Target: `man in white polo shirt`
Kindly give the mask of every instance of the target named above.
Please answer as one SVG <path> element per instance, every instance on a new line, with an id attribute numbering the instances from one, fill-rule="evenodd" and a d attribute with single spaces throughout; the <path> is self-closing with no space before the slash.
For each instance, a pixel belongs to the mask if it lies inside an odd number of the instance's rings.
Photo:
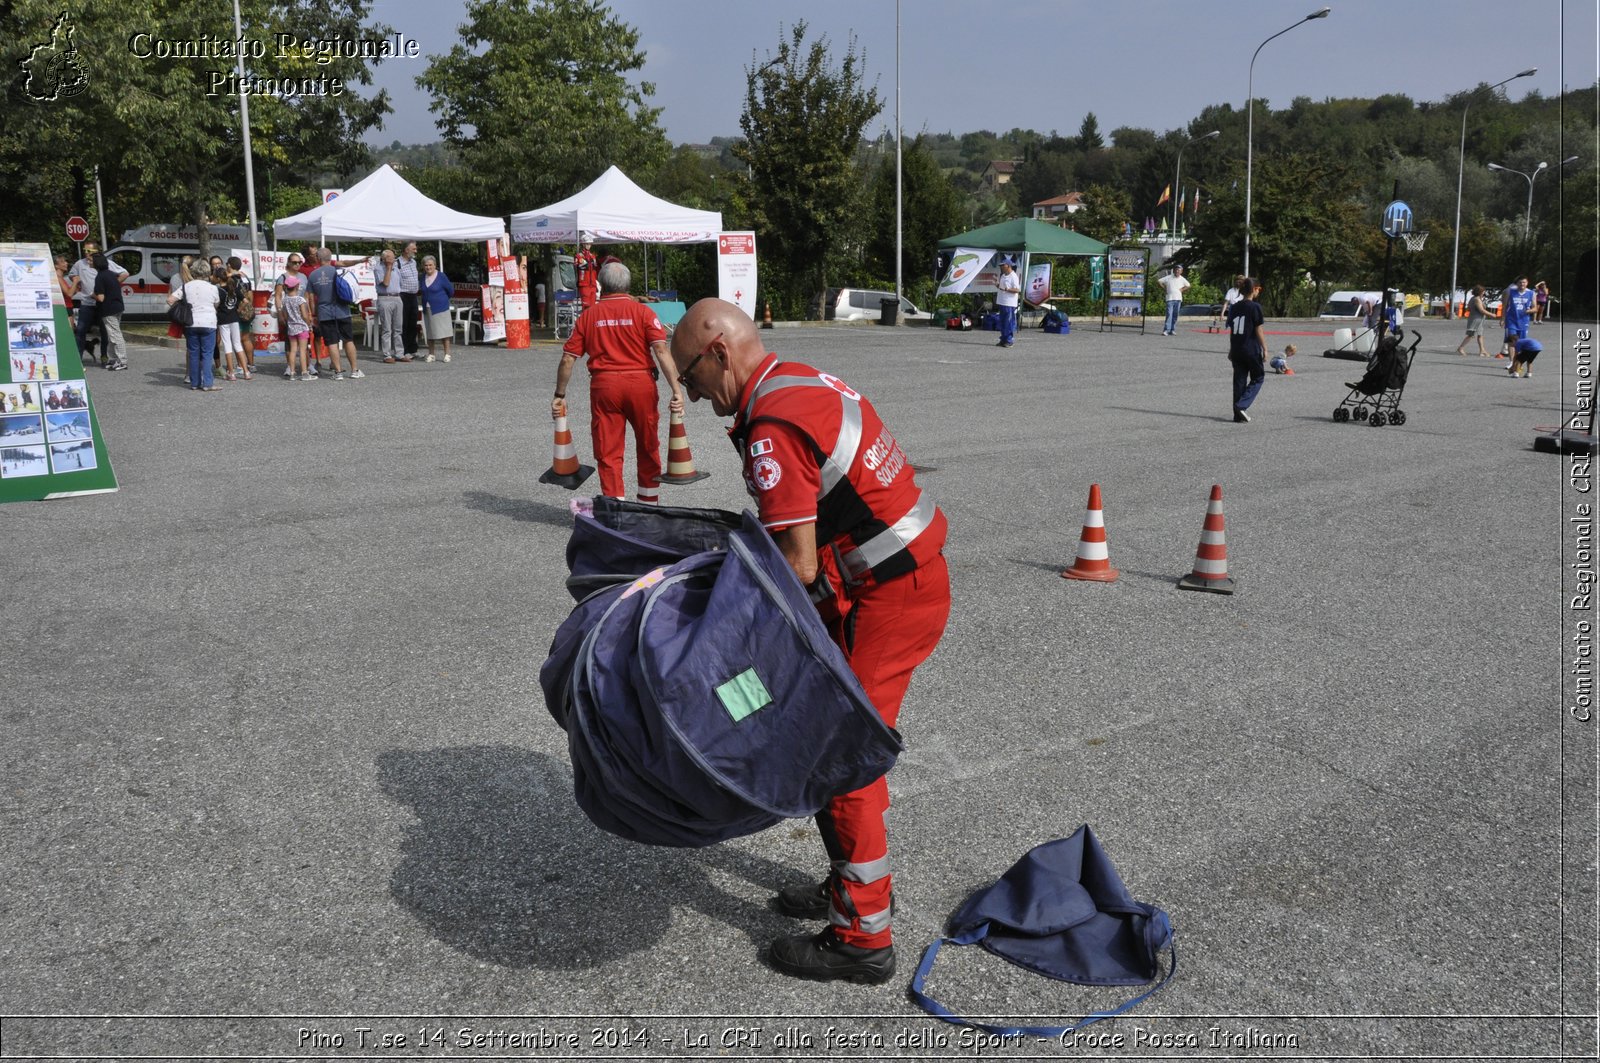
<path id="1" fill-rule="evenodd" d="M 996 346 L 1007 348 L 1014 346 L 1015 335 L 1021 288 L 1020 278 L 1016 273 L 1012 257 L 1008 255 L 1001 258 L 1000 274 L 996 282 L 996 307 L 1000 317 L 1001 337 Z"/>

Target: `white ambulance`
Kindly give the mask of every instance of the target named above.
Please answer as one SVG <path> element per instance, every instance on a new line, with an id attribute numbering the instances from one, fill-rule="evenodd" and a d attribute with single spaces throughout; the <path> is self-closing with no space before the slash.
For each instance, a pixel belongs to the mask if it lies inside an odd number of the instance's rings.
<path id="1" fill-rule="evenodd" d="M 183 255 L 198 255 L 198 230 L 193 224 L 157 223 L 125 231 L 118 243 L 108 251 L 108 257 L 128 273 L 123 288 L 126 317 L 166 317 L 170 277 L 176 272 Z M 212 254 L 227 258 L 233 248 L 250 247 L 250 237 L 248 225 L 207 225 Z M 268 245 L 264 237 L 258 237 L 258 243 L 265 249 Z"/>

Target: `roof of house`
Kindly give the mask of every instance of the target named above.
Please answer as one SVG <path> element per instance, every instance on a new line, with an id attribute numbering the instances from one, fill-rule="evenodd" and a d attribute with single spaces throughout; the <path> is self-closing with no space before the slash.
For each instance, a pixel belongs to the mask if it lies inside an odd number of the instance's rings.
<path id="1" fill-rule="evenodd" d="M 1058 196 L 1038 201 L 1032 205 L 1036 207 L 1059 206 L 1079 206 L 1083 205 L 1082 193 L 1074 191 Z"/>
<path id="2" fill-rule="evenodd" d="M 992 160 L 989 164 L 989 168 L 993 169 L 998 173 L 1014 173 L 1016 169 L 1017 163 L 1010 160 Z"/>

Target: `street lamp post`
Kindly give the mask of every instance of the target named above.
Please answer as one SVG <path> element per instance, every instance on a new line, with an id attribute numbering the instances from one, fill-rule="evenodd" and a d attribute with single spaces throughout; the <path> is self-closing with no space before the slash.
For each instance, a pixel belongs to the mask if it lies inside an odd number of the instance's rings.
<path id="1" fill-rule="evenodd" d="M 1192 138 L 1181 146 L 1178 151 L 1175 178 L 1173 186 L 1177 193 L 1177 199 L 1174 204 L 1172 215 L 1172 231 L 1176 238 L 1178 221 L 1177 217 L 1178 209 L 1182 199 L 1181 172 L 1181 161 L 1183 152 L 1190 144 L 1220 136 L 1220 130 L 1214 130 L 1198 137 Z"/>
<path id="2" fill-rule="evenodd" d="M 1463 110 L 1458 168 L 1458 191 L 1456 205 L 1451 281 L 1449 298 L 1447 303 L 1450 317 L 1455 317 L 1456 311 L 1455 296 L 1458 290 L 1458 273 L 1462 195 L 1462 186 L 1464 171 L 1464 153 L 1467 118 L 1471 100 L 1469 98 L 1464 105 Z M 1490 92 L 1514 80 L 1536 74 L 1538 69 L 1535 66 L 1491 86 Z"/>
<path id="3" fill-rule="evenodd" d="M 1324 7 L 1264 40 L 1253 53 L 1249 68 L 1247 83 L 1247 175 L 1244 255 L 1244 275 L 1250 275 L 1250 244 L 1252 208 L 1253 148 L 1253 67 L 1256 57 L 1265 44 L 1305 22 L 1327 17 L 1332 8 Z"/>
<path id="4" fill-rule="evenodd" d="M 895 256 L 895 293 L 897 305 L 902 297 L 903 243 L 902 141 L 900 75 L 900 2 L 896 0 L 896 28 L 895 39 L 896 61 L 895 113 L 896 165 L 895 203 L 896 223 Z"/>
<path id="5" fill-rule="evenodd" d="M 1492 171 L 1511 172 L 1523 177 L 1528 183 L 1528 193 L 1524 231 L 1524 242 L 1529 237 L 1531 223 L 1531 212 L 1534 182 L 1537 176 L 1549 167 L 1549 163 L 1542 160 L 1531 174 L 1495 163 L 1488 163 L 1487 168 Z"/>
<path id="6" fill-rule="evenodd" d="M 1525 178 L 1529 185 L 1524 231 L 1524 242 L 1528 240 L 1531 229 L 1531 211 L 1535 179 L 1550 166 L 1547 162 L 1541 161 L 1534 171 L 1530 174 L 1508 167 L 1494 163 L 1487 164 L 1489 170 L 1515 173 Z M 1578 159 L 1578 156 L 1571 156 L 1557 165 L 1558 169 Z"/>

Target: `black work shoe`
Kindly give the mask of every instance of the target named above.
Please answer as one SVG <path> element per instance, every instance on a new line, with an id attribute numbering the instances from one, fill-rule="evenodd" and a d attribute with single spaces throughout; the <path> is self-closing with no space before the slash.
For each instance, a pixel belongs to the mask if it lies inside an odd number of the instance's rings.
<path id="1" fill-rule="evenodd" d="M 821 919 L 827 917 L 830 909 L 829 879 L 825 878 L 818 883 L 807 885 L 793 885 L 782 888 L 773 899 L 774 907 L 783 915 L 803 919 Z"/>
<path id="2" fill-rule="evenodd" d="M 1249 423 L 1250 419 L 1247 413 L 1240 409 L 1235 409 L 1233 419 L 1234 423 Z"/>
<path id="3" fill-rule="evenodd" d="M 769 961 L 778 971 L 799 978 L 822 981 L 844 980 L 859 984 L 882 984 L 894 975 L 896 964 L 894 947 L 862 948 L 839 941 L 831 927 L 815 935 L 800 935 L 782 938 L 773 943 L 769 951 Z"/>

